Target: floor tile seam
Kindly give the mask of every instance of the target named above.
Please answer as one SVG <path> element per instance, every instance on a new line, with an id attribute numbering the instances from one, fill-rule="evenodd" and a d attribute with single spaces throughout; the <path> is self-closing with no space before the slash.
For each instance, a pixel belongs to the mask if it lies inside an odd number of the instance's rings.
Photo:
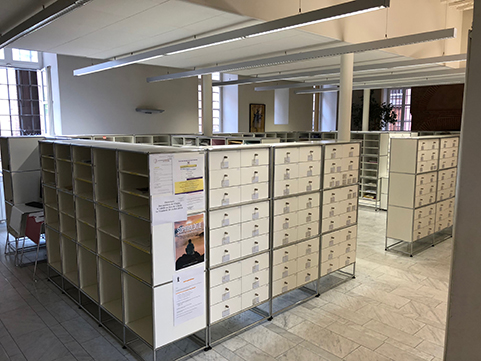
<path id="1" fill-rule="evenodd" d="M 21 355 L 26 359 L 27 359 L 25 354 L 24 354 L 22 350 L 15 339 L 10 332 L 1 319 L 0 318 L 0 323 L 8 334 L 14 343 L 17 348 L 20 352 Z M 11 358 L 11 356 L 7 354 L 7 356 Z M 18 354 L 16 354 L 12 356 L 16 356 Z"/>
<path id="2" fill-rule="evenodd" d="M 341 358 L 344 360 L 355 351 L 361 347 L 363 345 L 358 344 L 358 346 L 346 355 L 343 357 Z"/>
<path id="3" fill-rule="evenodd" d="M 427 340 L 422 339 L 422 341 L 417 345 L 413 347 L 405 344 L 402 342 L 390 338 L 390 339 L 398 342 L 404 345 L 413 351 L 417 351 L 429 356 L 431 356 L 431 360 L 428 361 L 432 361 L 433 357 L 434 358 L 436 357 L 432 355 L 425 352 L 421 350 L 418 350 L 417 347 L 423 342 Z M 395 345 L 389 343 L 390 342 L 385 342 L 387 343 L 390 345 L 399 349 L 402 351 L 414 356 L 421 358 L 415 353 L 411 352 L 411 350 L 404 350 Z"/>

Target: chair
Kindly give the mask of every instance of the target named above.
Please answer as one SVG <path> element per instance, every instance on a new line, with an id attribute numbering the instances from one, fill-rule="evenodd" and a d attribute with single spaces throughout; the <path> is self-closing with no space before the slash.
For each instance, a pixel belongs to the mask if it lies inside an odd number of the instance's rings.
<path id="1" fill-rule="evenodd" d="M 44 222 L 44 215 L 42 211 L 37 213 L 32 213 L 28 215 L 26 226 L 25 235 L 27 237 L 33 242 L 37 245 L 35 263 L 33 276 L 35 280 L 36 271 L 37 267 L 41 236 Z M 24 262 L 23 261 L 23 257 L 25 246 L 25 239 L 24 237 L 20 263 Z"/>

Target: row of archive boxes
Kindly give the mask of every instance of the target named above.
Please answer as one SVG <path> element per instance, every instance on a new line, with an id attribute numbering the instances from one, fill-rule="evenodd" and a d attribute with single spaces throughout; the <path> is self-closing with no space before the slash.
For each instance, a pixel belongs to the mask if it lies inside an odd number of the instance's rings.
<path id="1" fill-rule="evenodd" d="M 355 262 L 356 258 L 357 238 L 357 226 L 352 226 L 336 231 L 322 235 L 321 242 L 322 247 L 321 254 L 321 277 L 350 265 Z"/>

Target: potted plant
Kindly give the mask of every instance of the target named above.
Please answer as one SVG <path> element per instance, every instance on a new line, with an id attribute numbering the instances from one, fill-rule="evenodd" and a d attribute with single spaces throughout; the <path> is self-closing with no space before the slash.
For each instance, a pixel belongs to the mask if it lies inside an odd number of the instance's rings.
<path id="1" fill-rule="evenodd" d="M 397 122 L 397 114 L 394 110 L 393 104 L 384 102 L 380 103 L 371 95 L 370 101 L 369 118 L 369 131 L 376 131 L 383 130 L 389 124 L 393 124 Z M 352 111 L 352 130 L 362 130 L 363 105 L 361 101 L 361 104 L 353 104 Z"/>

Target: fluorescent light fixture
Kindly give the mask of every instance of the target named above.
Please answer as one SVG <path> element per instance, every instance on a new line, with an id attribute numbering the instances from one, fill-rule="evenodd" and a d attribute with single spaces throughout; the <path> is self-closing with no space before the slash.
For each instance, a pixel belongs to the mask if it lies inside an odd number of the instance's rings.
<path id="1" fill-rule="evenodd" d="M 436 57 L 399 61 L 357 66 L 354 67 L 354 72 L 359 72 L 389 69 L 413 67 L 427 65 L 464 61 L 467 59 L 467 54 L 457 54 L 453 55 L 441 56 Z M 225 86 L 247 84 L 284 80 L 307 77 L 313 77 L 325 75 L 340 74 L 340 68 L 329 68 L 331 69 L 315 70 L 311 70 L 302 72 L 294 73 L 278 74 L 270 76 L 256 77 L 252 77 L 229 81 L 221 81 L 213 82 L 212 86 L 217 86 L 221 87 Z"/>
<path id="2" fill-rule="evenodd" d="M 92 0 L 58 0 L 29 18 L 1 36 L 0 37 L 0 49 L 33 32 L 51 23 L 58 18 L 90 2 Z"/>
<path id="3" fill-rule="evenodd" d="M 446 29 L 392 38 L 356 44 L 352 44 L 295 54 L 285 55 L 224 65 L 204 68 L 188 71 L 147 78 L 148 83 L 189 77 L 214 73 L 215 72 L 222 72 L 261 67 L 270 66 L 314 59 L 352 53 L 356 53 L 387 48 L 438 40 L 456 37 L 456 28 Z"/>
<path id="4" fill-rule="evenodd" d="M 357 0 L 329 7 L 291 16 L 243 28 L 201 38 L 173 45 L 167 46 L 115 60 L 87 67 L 74 70 L 74 76 L 80 76 L 114 68 L 157 58 L 161 56 L 172 55 L 222 44 L 271 33 L 300 27 L 317 23 L 385 8 L 389 7 L 391 0 Z"/>
<path id="5" fill-rule="evenodd" d="M 389 83 L 376 83 L 365 85 L 354 85 L 353 90 L 373 89 L 394 88 L 412 87 L 421 86 L 447 85 L 450 84 L 464 84 L 465 80 L 465 77 L 456 76 L 452 77 L 449 77 L 438 79 L 421 80 L 417 79 L 412 79 L 404 81 L 400 81 Z M 330 88 L 326 89 L 312 89 L 298 90 L 293 93 L 300 95 L 312 94 L 330 92 L 339 91 L 339 88 Z"/>
<path id="6" fill-rule="evenodd" d="M 356 77 L 353 78 L 353 82 L 358 83 L 378 81 L 378 82 L 385 81 L 403 80 L 410 78 L 419 78 L 442 77 L 456 75 L 465 75 L 465 68 L 461 69 L 457 69 L 439 70 L 419 72 L 387 74 L 370 76 Z M 336 85 L 339 83 L 339 79 L 329 79 L 329 80 L 306 83 L 300 83 L 280 85 L 261 87 L 256 87 L 255 91 L 268 91 L 280 89 L 303 88 L 326 85 Z"/>

